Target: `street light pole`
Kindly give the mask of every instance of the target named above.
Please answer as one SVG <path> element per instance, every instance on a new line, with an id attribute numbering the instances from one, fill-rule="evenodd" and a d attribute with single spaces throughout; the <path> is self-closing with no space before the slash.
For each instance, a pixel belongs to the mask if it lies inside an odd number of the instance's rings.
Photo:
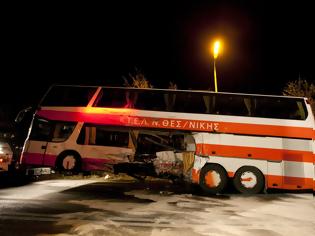
<path id="1" fill-rule="evenodd" d="M 216 67 L 216 60 L 219 54 L 220 46 L 220 41 L 216 41 L 214 44 L 213 52 L 214 62 L 214 78 L 215 92 L 218 92 L 217 83 Z"/>
<path id="2" fill-rule="evenodd" d="M 215 91 L 217 94 L 218 91 L 217 86 L 217 82 L 216 69 L 215 61 L 216 61 L 214 58 L 214 79 Z"/>

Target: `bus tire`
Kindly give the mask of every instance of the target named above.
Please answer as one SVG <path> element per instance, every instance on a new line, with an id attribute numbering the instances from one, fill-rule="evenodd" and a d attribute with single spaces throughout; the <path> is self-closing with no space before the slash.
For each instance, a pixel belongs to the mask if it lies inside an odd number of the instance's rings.
<path id="1" fill-rule="evenodd" d="M 209 194 L 215 194 L 220 193 L 224 190 L 226 186 L 228 181 L 228 177 L 226 172 L 224 168 L 221 166 L 217 164 L 207 164 L 200 170 L 199 184 L 203 190 L 204 191 Z"/>
<path id="2" fill-rule="evenodd" d="M 81 161 L 81 157 L 77 152 L 73 151 L 64 151 L 57 157 L 56 166 L 57 170 L 61 171 L 66 173 L 77 174 L 81 171 L 81 166 L 82 162 Z"/>
<path id="3" fill-rule="evenodd" d="M 236 172 L 233 179 L 233 184 L 237 191 L 244 194 L 256 194 L 261 192 L 264 188 L 265 180 L 264 181 L 264 176 L 261 171 L 257 168 L 252 166 L 244 166 L 240 168 L 236 171 Z"/>

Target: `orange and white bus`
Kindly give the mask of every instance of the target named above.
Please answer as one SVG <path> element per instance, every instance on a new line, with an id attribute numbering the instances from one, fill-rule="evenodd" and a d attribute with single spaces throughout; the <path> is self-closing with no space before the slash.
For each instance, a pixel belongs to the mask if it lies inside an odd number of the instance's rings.
<path id="1" fill-rule="evenodd" d="M 244 94 L 218 93 L 199 91 L 169 90 L 60 85 L 51 87 L 42 100 L 35 114 L 21 157 L 21 164 L 28 168 L 47 167 L 59 170 L 83 171 L 108 170 L 108 166 L 125 167 L 130 170 L 135 166 L 145 163 L 156 176 L 169 174 L 183 176 L 190 181 L 200 185 L 206 192 L 215 193 L 222 192 L 230 178 L 236 189 L 243 193 L 257 193 L 269 188 L 286 189 L 314 189 L 315 181 L 314 173 L 315 153 L 315 123 L 311 108 L 306 98 Z"/>

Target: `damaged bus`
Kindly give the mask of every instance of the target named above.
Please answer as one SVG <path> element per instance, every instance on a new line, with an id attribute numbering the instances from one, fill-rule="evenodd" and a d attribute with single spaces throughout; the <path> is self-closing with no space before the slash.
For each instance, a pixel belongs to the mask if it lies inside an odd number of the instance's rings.
<path id="1" fill-rule="evenodd" d="M 199 185 L 208 193 L 219 193 L 223 191 L 229 179 L 240 193 L 257 193 L 271 188 L 297 190 L 302 189 L 314 190 L 315 180 L 314 174 L 315 146 L 314 118 L 307 98 L 225 93 L 216 93 L 204 91 L 194 91 L 104 87 L 62 85 L 51 87 L 43 98 L 35 114 L 22 153 L 20 163 L 26 168 L 28 174 L 37 174 L 49 173 L 50 168 L 62 171 L 78 172 L 83 171 L 112 171 L 116 173 L 123 172 L 136 177 L 151 176 L 166 178 L 179 178 Z"/>

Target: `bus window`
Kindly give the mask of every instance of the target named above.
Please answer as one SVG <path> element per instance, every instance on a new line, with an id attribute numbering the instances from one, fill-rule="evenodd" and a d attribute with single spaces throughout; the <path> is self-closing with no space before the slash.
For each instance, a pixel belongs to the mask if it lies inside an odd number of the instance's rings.
<path id="1" fill-rule="evenodd" d="M 268 98 L 264 97 L 256 97 L 256 105 L 255 116 L 267 118 L 280 118 L 285 114 L 282 114 L 282 108 L 280 102 L 280 100 L 272 99 L 272 100 Z"/>
<path id="2" fill-rule="evenodd" d="M 301 120 L 305 120 L 306 118 L 306 112 L 304 107 L 304 103 L 300 101 L 297 101 L 298 111 L 299 117 L 300 115 Z"/>
<path id="3" fill-rule="evenodd" d="M 204 101 L 203 98 L 202 94 L 194 93 L 182 93 L 180 92 L 176 94 L 176 98 L 175 102 L 174 111 L 177 112 L 197 113 L 203 114 L 206 113 L 207 109 Z"/>
<path id="4" fill-rule="evenodd" d="M 140 130 L 139 133 L 137 140 L 137 154 L 155 154 L 156 152 L 165 151 L 181 151 L 185 150 L 184 135 L 179 133 L 174 133 L 166 131 L 166 132 L 157 131 L 149 130 L 151 131 L 145 130 Z"/>
<path id="5" fill-rule="evenodd" d="M 109 128 L 105 126 L 93 126 L 87 125 L 89 126 L 83 126 L 77 141 L 78 144 L 93 145 L 101 146 L 122 147 L 128 147 L 129 139 L 129 131 L 127 130 L 116 130 Z"/>
<path id="6" fill-rule="evenodd" d="M 244 101 L 245 105 L 247 110 L 246 109 L 248 116 L 252 116 L 254 114 L 252 113 L 253 107 L 252 100 L 248 97 L 246 98 L 245 96 Z"/>
<path id="7" fill-rule="evenodd" d="M 52 125 L 51 122 L 44 119 L 39 118 L 35 118 L 35 119 L 32 126 L 32 130 L 30 136 L 30 140 L 41 141 L 48 141 L 50 140 L 51 132 Z"/>
<path id="8" fill-rule="evenodd" d="M 282 119 L 286 119 L 305 120 L 306 118 L 306 109 L 304 103 L 300 100 L 291 99 L 283 98 L 258 97 L 257 97 L 255 99 L 256 101 L 255 116 L 259 117 L 270 118 Z"/>
<path id="9" fill-rule="evenodd" d="M 137 154 L 154 154 L 157 152 L 161 151 L 172 150 L 174 149 L 170 139 L 169 133 L 168 132 L 150 131 L 151 132 L 145 131 L 140 131 L 137 141 Z"/>
<path id="10" fill-rule="evenodd" d="M 98 107 L 119 108 L 134 108 L 136 102 L 138 97 L 137 92 L 136 90 L 128 89 L 115 89 L 111 88 L 111 89 L 107 88 L 103 88 L 101 95 L 101 97 L 97 99 L 97 103 L 92 106 L 94 106 Z"/>
<path id="11" fill-rule="evenodd" d="M 248 109 L 244 100 L 244 97 L 240 96 L 230 95 L 226 94 L 222 94 L 220 95 L 215 95 L 215 109 L 214 113 L 216 114 L 223 115 L 242 116 L 249 116 L 249 114 Z"/>
<path id="12" fill-rule="evenodd" d="M 215 101 L 215 97 L 213 95 L 203 94 L 202 97 L 203 97 L 203 101 L 205 105 L 206 109 L 205 113 L 208 114 L 212 114 L 214 113 Z"/>
<path id="13" fill-rule="evenodd" d="M 106 128 L 104 127 L 96 127 L 96 141 L 95 145 L 106 146 L 126 147 L 128 147 L 129 137 L 129 132 L 127 131 L 116 131 L 106 130 Z"/>
<path id="14" fill-rule="evenodd" d="M 97 88 L 93 87 L 89 87 L 69 86 L 55 86 L 50 89 L 48 93 L 44 98 L 41 104 L 39 105 L 44 106 L 62 106 L 66 107 L 73 106 L 87 106 L 87 105 L 95 92 Z"/>
<path id="15" fill-rule="evenodd" d="M 175 102 L 176 98 L 176 93 L 170 92 L 165 92 L 164 95 L 163 95 L 166 106 L 166 111 L 173 111 L 174 109 Z"/>
<path id="16" fill-rule="evenodd" d="M 139 91 L 138 94 L 136 102 L 134 108 L 137 109 L 149 110 L 158 111 L 166 111 L 166 104 L 163 95 L 163 93 L 159 91 L 149 91 L 141 90 L 143 91 Z"/>
<path id="17" fill-rule="evenodd" d="M 75 126 L 75 123 L 63 122 L 57 122 L 54 129 L 52 141 L 57 142 L 61 142 L 66 140 L 72 133 Z"/>

